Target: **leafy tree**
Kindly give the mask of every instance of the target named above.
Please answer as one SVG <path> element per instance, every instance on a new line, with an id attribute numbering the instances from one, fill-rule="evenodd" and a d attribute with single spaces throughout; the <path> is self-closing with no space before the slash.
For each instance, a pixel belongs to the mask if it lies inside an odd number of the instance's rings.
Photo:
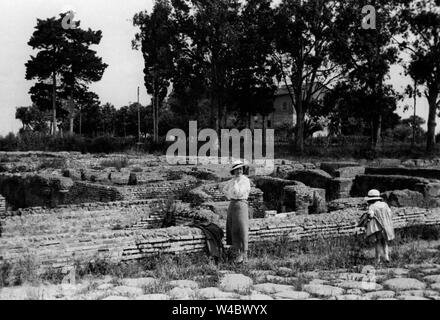
<path id="1" fill-rule="evenodd" d="M 407 73 L 420 85 L 424 87 L 424 94 L 428 101 L 429 107 L 429 111 L 427 129 L 427 143 L 426 150 L 431 153 L 434 149 L 435 141 L 436 115 L 440 104 L 440 13 L 439 9 L 440 5 L 440 0 L 427 0 L 417 1 L 403 0 L 403 7 L 400 13 L 401 30 L 405 40 L 400 43 L 401 48 L 407 49 L 410 53 L 410 61 L 406 66 Z"/>
<path id="2" fill-rule="evenodd" d="M 382 127 L 384 129 L 391 128 L 398 124 L 399 117 L 395 112 L 397 105 L 397 96 L 390 86 L 385 86 L 383 92 L 383 96 L 374 96 L 367 92 L 363 88 L 353 86 L 352 83 L 344 81 L 339 83 L 325 96 L 323 106 L 321 112 L 329 117 L 330 121 L 329 130 L 331 134 L 336 135 L 342 134 L 343 135 L 371 135 L 374 131 L 373 123 L 377 114 L 375 109 L 371 107 L 372 104 L 379 103 L 383 109 L 381 111 L 383 116 Z"/>
<path id="3" fill-rule="evenodd" d="M 43 110 L 48 107 L 49 96 L 49 85 L 51 87 L 50 97 L 52 112 L 52 134 L 56 133 L 57 109 L 60 110 L 61 104 L 57 96 L 66 99 L 70 97 L 76 101 L 87 89 L 89 83 L 100 80 L 107 65 L 97 56 L 95 51 L 88 47 L 99 44 L 102 37 L 101 31 L 83 30 L 79 28 L 81 22 L 77 21 L 77 27 L 73 29 L 64 29 L 61 22 L 65 14 L 61 14 L 59 18 L 54 17 L 43 20 L 37 18 L 37 24 L 28 45 L 39 52 L 26 63 L 26 80 L 38 80 L 30 91 L 32 101 Z"/>
<path id="4" fill-rule="evenodd" d="M 24 107 L 17 107 L 16 110 L 15 118 L 21 121 L 23 126 L 22 129 L 24 131 L 29 130 L 33 131 L 46 132 L 48 128 L 46 122 L 49 120 L 50 116 L 47 112 L 42 112 L 34 103 L 32 106 Z"/>
<path id="5" fill-rule="evenodd" d="M 235 105 L 239 112 L 246 115 L 249 122 L 248 127 L 252 127 L 250 122 L 254 114 L 261 114 L 265 118 L 269 113 L 273 112 L 273 105 L 274 95 L 277 86 L 274 81 L 278 71 L 278 67 L 270 57 L 273 51 L 274 29 L 275 20 L 274 11 L 271 7 L 271 0 L 251 0 L 246 2 L 241 11 L 240 17 L 239 42 L 237 48 L 237 53 L 235 65 L 236 70 L 233 80 L 233 88 L 229 105 Z M 263 121 L 264 126 L 267 121 Z"/>
<path id="6" fill-rule="evenodd" d="M 131 42 L 134 49 L 138 49 L 140 45 L 144 60 L 145 65 L 144 72 L 144 82 L 148 93 L 152 95 L 153 117 L 153 131 L 154 141 L 158 142 L 159 110 L 167 94 L 173 68 L 173 52 L 172 45 L 176 34 L 174 30 L 174 26 L 170 18 L 171 11 L 171 7 L 168 0 L 156 0 L 153 10 L 150 15 L 146 11 L 135 14 L 133 21 L 134 26 L 140 27 L 140 32 L 135 35 L 135 39 Z"/>
<path id="7" fill-rule="evenodd" d="M 203 86 L 206 90 L 206 94 L 209 100 L 211 109 L 210 118 L 211 126 L 219 130 L 221 124 L 226 122 L 227 106 L 230 100 L 237 54 L 237 49 L 240 41 L 239 32 L 241 26 L 239 16 L 240 2 L 236 0 L 204 1 L 195 0 L 173 0 L 174 15 L 179 35 L 176 47 L 177 56 L 176 63 L 178 70 L 177 74 L 182 75 L 184 71 L 189 73 L 183 77 L 174 77 L 172 81 L 182 87 L 191 86 L 192 81 L 197 78 L 203 81 Z"/>
<path id="8" fill-rule="evenodd" d="M 362 7 L 371 3 L 367 0 L 348 0 L 341 3 L 340 13 L 335 20 L 338 40 L 332 43 L 332 58 L 343 66 L 348 75 L 347 81 L 364 99 L 361 103 L 366 107 L 361 111 L 366 113 L 362 118 L 370 123 L 371 135 L 371 147 L 375 149 L 381 135 L 385 115 L 393 112 L 396 107 L 395 98 L 396 94 L 391 87 L 385 84 L 389 71 L 390 65 L 397 61 L 398 53 L 397 49 L 392 43 L 392 38 L 397 32 L 397 19 L 395 15 L 395 0 L 384 0 L 377 5 L 373 2 L 376 12 L 376 29 L 362 29 L 360 25 L 362 18 Z"/>
<path id="9" fill-rule="evenodd" d="M 309 110 L 312 103 L 318 93 L 342 76 L 340 68 L 331 59 L 331 46 L 335 39 L 334 22 L 338 14 L 338 1 L 309 0 L 301 1 L 295 1 L 283 0 L 277 9 L 274 33 L 276 35 L 274 59 L 278 64 L 280 72 L 279 79 L 283 81 L 289 90 L 289 94 L 297 116 L 296 135 L 295 144 L 299 152 L 303 152 L 304 144 L 304 125 L 305 115 Z"/>

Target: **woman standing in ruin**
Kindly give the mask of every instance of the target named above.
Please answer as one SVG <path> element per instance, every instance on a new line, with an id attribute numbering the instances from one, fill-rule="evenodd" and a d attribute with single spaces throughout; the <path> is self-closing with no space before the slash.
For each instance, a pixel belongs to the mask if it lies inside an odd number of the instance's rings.
<path id="1" fill-rule="evenodd" d="M 388 242 L 394 239 L 395 237 L 392 219 L 392 212 L 388 205 L 383 200 L 380 196 L 380 191 L 373 189 L 368 192 L 368 195 L 365 199 L 369 205 L 368 212 L 368 220 L 366 224 L 366 233 L 367 237 L 374 237 L 376 244 L 376 260 L 378 264 L 382 256 L 386 262 L 390 262 L 389 253 L 389 247 Z"/>
<path id="2" fill-rule="evenodd" d="M 230 201 L 227 214 L 226 233 L 226 241 L 228 245 L 232 245 L 232 247 L 238 254 L 235 260 L 236 263 L 242 263 L 247 261 L 248 241 L 249 228 L 248 205 L 247 201 L 251 188 L 249 180 L 243 173 L 246 166 L 243 162 L 239 161 L 234 163 L 230 171 L 230 172 L 234 177 L 225 184 L 223 191 L 226 196 Z"/>

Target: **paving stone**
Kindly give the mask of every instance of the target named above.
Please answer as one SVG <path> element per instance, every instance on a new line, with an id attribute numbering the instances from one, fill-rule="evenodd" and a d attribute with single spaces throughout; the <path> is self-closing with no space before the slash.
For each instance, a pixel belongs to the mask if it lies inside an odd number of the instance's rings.
<path id="1" fill-rule="evenodd" d="M 388 280 L 383 283 L 385 287 L 395 291 L 412 290 L 416 290 L 425 289 L 426 285 L 422 282 L 416 279 L 408 278 L 394 278 Z"/>
<path id="2" fill-rule="evenodd" d="M 201 289 L 200 289 L 196 291 L 196 297 L 198 297 L 202 299 L 227 299 L 236 298 L 239 296 L 238 295 L 234 293 L 221 291 L 219 288 L 215 287 L 209 287 Z"/>
<path id="3" fill-rule="evenodd" d="M 219 286 L 221 290 L 230 292 L 234 292 L 243 293 L 249 291 L 253 284 L 253 280 L 249 277 L 246 276 L 242 274 L 228 274 L 224 275 L 220 282 Z"/>
<path id="4" fill-rule="evenodd" d="M 104 283 L 100 285 L 96 288 L 99 290 L 106 290 L 111 289 L 115 286 L 113 284 L 109 283 Z"/>
<path id="5" fill-rule="evenodd" d="M 345 295 L 340 295 L 336 296 L 336 300 L 366 300 L 366 298 L 359 295 L 349 294 Z"/>
<path id="6" fill-rule="evenodd" d="M 266 277 L 266 281 L 269 282 L 284 284 L 288 284 L 296 282 L 299 279 L 295 277 L 286 277 L 270 275 L 267 275 Z"/>
<path id="7" fill-rule="evenodd" d="M 194 298 L 195 294 L 194 290 L 193 290 L 189 288 L 185 288 L 175 287 L 168 292 L 168 295 L 172 298 L 170 299 L 183 300 L 188 300 Z"/>
<path id="8" fill-rule="evenodd" d="M 155 285 L 158 283 L 158 280 L 154 278 L 150 277 L 145 277 L 147 278 L 127 278 L 122 280 L 122 284 L 126 286 L 141 288 L 150 286 Z"/>
<path id="9" fill-rule="evenodd" d="M 345 280 L 337 284 L 340 287 L 346 289 L 357 289 L 367 291 L 379 291 L 383 289 L 382 285 L 378 284 L 374 282 L 360 281 Z"/>
<path id="10" fill-rule="evenodd" d="M 363 291 L 359 289 L 347 289 L 345 293 L 347 294 L 356 295 L 362 295 L 363 293 Z"/>
<path id="11" fill-rule="evenodd" d="M 308 272 L 303 272 L 298 275 L 299 276 L 307 278 L 313 278 L 311 279 L 320 278 L 320 272 L 316 271 L 306 271 Z"/>
<path id="12" fill-rule="evenodd" d="M 397 276 L 406 275 L 409 273 L 409 270 L 404 268 L 392 268 L 388 269 L 391 273 Z"/>
<path id="13" fill-rule="evenodd" d="M 310 294 L 306 292 L 302 291 L 295 291 L 285 290 L 287 291 L 277 292 L 278 293 L 274 294 L 274 298 L 276 299 L 280 299 L 299 300 L 304 300 L 310 297 Z"/>
<path id="14" fill-rule="evenodd" d="M 395 296 L 395 292 L 394 291 L 386 290 L 380 290 L 382 291 L 378 291 L 370 292 L 366 293 L 365 296 L 366 297 L 370 299 L 383 299 L 392 298 Z"/>
<path id="15" fill-rule="evenodd" d="M 315 279 L 311 280 L 308 284 L 312 284 L 310 285 L 317 284 L 326 284 L 328 281 L 320 279 Z"/>
<path id="16" fill-rule="evenodd" d="M 199 288 L 199 284 L 195 281 L 189 280 L 172 280 L 174 281 L 170 281 L 169 284 L 174 287 L 186 288 L 197 289 Z"/>
<path id="17" fill-rule="evenodd" d="M 259 276 L 274 275 L 275 273 L 275 271 L 271 270 L 250 270 L 249 273 L 253 276 L 257 277 Z"/>
<path id="18" fill-rule="evenodd" d="M 344 293 L 344 289 L 337 287 L 326 285 L 304 285 L 303 290 L 311 294 L 324 297 L 329 297 L 341 295 Z"/>
<path id="19" fill-rule="evenodd" d="M 95 291 L 90 291 L 86 293 L 77 295 L 73 297 L 65 297 L 62 299 L 71 300 L 101 300 L 106 297 L 108 297 L 108 294 L 104 291 L 97 290 Z"/>
<path id="20" fill-rule="evenodd" d="M 268 295 L 262 294 L 256 291 L 252 291 L 250 295 L 242 296 L 239 298 L 242 300 L 273 300 L 273 298 L 272 297 Z"/>
<path id="21" fill-rule="evenodd" d="M 109 296 L 105 298 L 101 299 L 104 300 L 129 300 L 129 298 L 124 296 L 110 295 L 112 296 Z"/>
<path id="22" fill-rule="evenodd" d="M 433 283 L 435 284 L 431 284 L 430 287 L 435 290 L 440 291 L 440 283 Z"/>
<path id="23" fill-rule="evenodd" d="M 400 295 L 415 296 L 421 296 L 436 295 L 440 294 L 436 291 L 430 290 L 406 290 L 400 292 Z"/>
<path id="24" fill-rule="evenodd" d="M 337 274 L 337 278 L 341 279 L 342 280 L 349 280 L 360 281 L 366 278 L 367 276 L 366 274 L 360 273 L 342 273 L 338 275 Z"/>
<path id="25" fill-rule="evenodd" d="M 431 300 L 429 299 L 424 297 L 416 296 L 409 296 L 401 295 L 397 297 L 400 300 Z"/>
<path id="26" fill-rule="evenodd" d="M 125 295 L 134 296 L 141 295 L 144 293 L 143 289 L 136 287 L 127 286 L 121 285 L 123 286 L 118 286 L 112 289 L 112 291 L 121 295 Z"/>
<path id="27" fill-rule="evenodd" d="M 258 284 L 253 286 L 253 290 L 267 294 L 271 294 L 285 291 L 290 290 L 295 290 L 294 286 L 280 284 L 268 283 L 261 283 L 263 284 Z"/>
<path id="28" fill-rule="evenodd" d="M 142 295 L 135 298 L 135 300 L 170 300 L 171 298 L 171 297 L 165 294 L 145 294 L 147 295 Z"/>
<path id="29" fill-rule="evenodd" d="M 280 267 L 279 269 L 278 267 L 277 273 L 280 275 L 285 276 L 289 276 L 293 274 L 295 272 L 290 268 L 284 267 Z"/>
<path id="30" fill-rule="evenodd" d="M 423 274 L 427 275 L 431 275 L 440 273 L 440 268 L 427 268 L 422 270 Z"/>
<path id="31" fill-rule="evenodd" d="M 430 283 L 440 283 L 440 275 L 428 275 L 430 276 L 425 276 L 423 279 Z"/>

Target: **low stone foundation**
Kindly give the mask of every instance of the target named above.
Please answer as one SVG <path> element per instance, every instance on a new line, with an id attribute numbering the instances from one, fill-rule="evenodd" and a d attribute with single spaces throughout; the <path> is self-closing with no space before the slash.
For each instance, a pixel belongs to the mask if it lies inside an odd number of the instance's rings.
<path id="1" fill-rule="evenodd" d="M 429 179 L 436 179 L 440 180 L 440 169 L 426 168 L 415 168 L 393 167 L 368 167 L 364 169 L 366 174 L 381 175 L 403 175 L 408 176 L 421 177 Z"/>
<path id="2" fill-rule="evenodd" d="M 6 213 L 6 200 L 1 194 L 0 196 L 0 216 L 4 213 Z"/>
<path id="3" fill-rule="evenodd" d="M 52 229 L 47 230 L 44 234 L 37 234 L 31 235 L 20 233 L 13 236 L 1 236 L 0 241 L 0 261 L 14 261 L 22 259 L 31 255 L 43 267 L 61 267 L 72 265 L 76 260 L 89 261 L 99 258 L 105 258 L 115 262 L 142 258 L 161 253 L 180 253 L 201 252 L 206 250 L 205 236 L 202 231 L 197 228 L 187 227 L 171 227 L 163 229 L 102 230 L 98 232 L 90 230 L 82 230 L 61 234 Z M 356 227 L 358 220 L 363 211 L 352 209 L 332 212 L 328 214 L 301 216 L 291 216 L 287 218 L 278 218 L 256 219 L 250 221 L 250 243 L 265 240 L 272 240 L 285 237 L 292 241 L 305 239 L 348 236 L 364 233 L 364 229 Z M 393 208 L 395 228 L 400 228 L 418 225 L 440 225 L 440 209 L 425 209 L 404 207 L 406 208 Z M 24 228 L 28 224 L 22 216 L 18 220 L 14 220 L 17 227 L 22 224 Z M 225 228 L 225 220 L 219 220 L 221 227 Z M 6 218 L 6 225 L 11 222 Z M 38 229 L 38 225 L 34 225 L 34 229 Z"/>

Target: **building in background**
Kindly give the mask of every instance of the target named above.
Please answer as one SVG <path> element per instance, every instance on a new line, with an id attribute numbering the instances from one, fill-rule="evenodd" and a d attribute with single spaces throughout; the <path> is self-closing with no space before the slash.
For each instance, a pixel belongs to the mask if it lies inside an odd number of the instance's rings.
<path id="1" fill-rule="evenodd" d="M 294 128 L 297 122 L 295 109 L 292 102 L 287 86 L 283 85 L 275 92 L 275 96 L 273 104 L 274 111 L 265 117 L 259 114 L 255 115 L 253 118 L 253 128 L 263 128 L 264 126 L 263 120 L 265 122 L 265 127 L 268 128 L 275 129 L 275 139 L 278 141 L 287 141 L 291 138 L 294 131 Z M 314 101 L 322 101 L 326 93 L 329 89 L 321 84 L 315 82 L 315 88 L 318 89 L 313 96 Z M 327 127 L 323 130 L 315 133 L 314 135 L 327 135 Z M 320 86 L 319 90 L 316 86 Z"/>

